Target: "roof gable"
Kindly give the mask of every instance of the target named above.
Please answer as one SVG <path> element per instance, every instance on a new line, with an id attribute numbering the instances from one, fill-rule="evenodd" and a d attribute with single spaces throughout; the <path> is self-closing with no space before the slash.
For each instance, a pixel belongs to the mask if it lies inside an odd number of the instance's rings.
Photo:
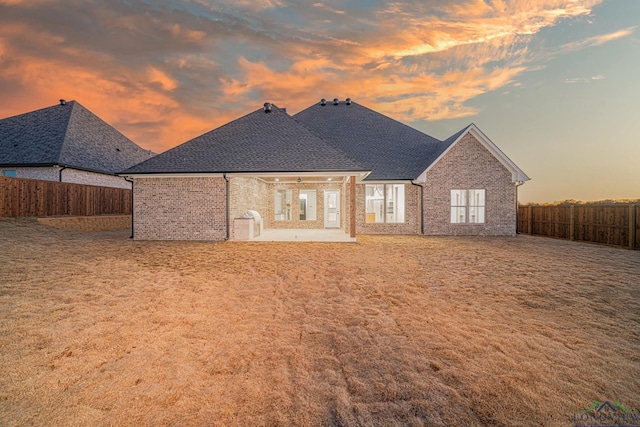
<path id="1" fill-rule="evenodd" d="M 319 137 L 289 115 L 282 109 L 272 105 L 269 112 L 260 109 L 195 138 L 127 170 L 122 174 L 173 173 L 296 172 L 364 171 L 368 169 Z"/>
<path id="2" fill-rule="evenodd" d="M 444 141 L 449 141 L 448 147 L 435 159 L 428 166 L 420 175 L 418 180 L 425 181 L 427 172 L 457 144 L 465 135 L 470 134 L 506 168 L 512 175 L 512 182 L 523 182 L 531 179 L 497 147 L 476 125 L 472 123 Z"/>
<path id="3" fill-rule="evenodd" d="M 417 178 L 427 165 L 431 164 L 448 146 L 452 141 L 441 141 L 398 121 L 356 103 L 343 101 L 336 103 L 318 103 L 294 115 L 295 119 L 303 123 L 331 144 L 345 152 L 373 171 L 365 180 L 411 180 Z"/>
<path id="4" fill-rule="evenodd" d="M 112 174 L 152 157 L 155 154 L 148 150 L 144 150 L 94 114 L 75 101 L 69 101 L 58 105 L 0 120 L 0 164 L 18 166 L 58 165 L 80 169 Z"/>

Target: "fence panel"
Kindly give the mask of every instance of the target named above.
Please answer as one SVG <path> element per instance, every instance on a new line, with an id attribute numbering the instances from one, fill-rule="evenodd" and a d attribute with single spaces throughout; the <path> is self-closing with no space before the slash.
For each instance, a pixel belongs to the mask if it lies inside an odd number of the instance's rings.
<path id="1" fill-rule="evenodd" d="M 520 233 L 581 241 L 597 243 L 636 249 L 640 249 L 640 226 L 639 221 L 640 205 L 634 204 L 578 204 L 574 205 L 538 206 L 521 206 L 518 210 L 518 229 Z"/>
<path id="2" fill-rule="evenodd" d="M 127 189 L 94 186 L 79 184 L 16 178 L 0 177 L 0 217 L 37 217 L 66 215 L 83 216 L 114 214 L 131 214 L 131 190 Z"/>

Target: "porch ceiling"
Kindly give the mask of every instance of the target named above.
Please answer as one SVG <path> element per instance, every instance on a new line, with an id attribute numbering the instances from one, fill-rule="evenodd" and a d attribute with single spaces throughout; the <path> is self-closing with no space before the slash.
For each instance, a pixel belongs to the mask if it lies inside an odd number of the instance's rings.
<path id="1" fill-rule="evenodd" d="M 321 183 L 334 182 L 341 183 L 348 182 L 351 176 L 355 176 L 357 182 L 360 182 L 368 176 L 369 172 L 355 171 L 330 171 L 308 172 L 290 172 L 245 172 L 227 173 L 226 177 L 243 176 L 248 176 L 256 178 L 268 183 Z"/>
<path id="2" fill-rule="evenodd" d="M 348 178 L 343 176 L 329 176 L 331 177 L 323 176 L 286 176 L 259 176 L 259 178 L 268 183 L 291 183 L 295 184 L 316 183 L 327 183 L 331 182 L 336 183 L 343 183 Z"/>

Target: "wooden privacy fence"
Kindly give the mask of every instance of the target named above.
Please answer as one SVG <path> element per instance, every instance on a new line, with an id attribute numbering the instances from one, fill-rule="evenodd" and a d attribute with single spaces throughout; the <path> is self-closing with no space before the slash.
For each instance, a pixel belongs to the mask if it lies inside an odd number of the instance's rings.
<path id="1" fill-rule="evenodd" d="M 131 190 L 125 189 L 49 181 L 28 179 L 0 177 L 0 217 L 39 217 L 64 215 L 83 216 L 114 214 L 131 214 Z"/>
<path id="2" fill-rule="evenodd" d="M 539 206 L 522 206 L 518 208 L 518 231 L 525 234 L 535 235 L 618 246 L 633 249 L 640 249 L 640 204 L 576 204 L 574 205 Z"/>

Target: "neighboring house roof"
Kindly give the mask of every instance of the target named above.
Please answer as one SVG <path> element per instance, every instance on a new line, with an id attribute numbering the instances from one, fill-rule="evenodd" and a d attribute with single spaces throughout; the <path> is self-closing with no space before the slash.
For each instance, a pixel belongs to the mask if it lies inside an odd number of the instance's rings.
<path id="1" fill-rule="evenodd" d="M 287 172 L 315 172 L 370 171 L 367 167 L 360 164 L 340 150 L 332 146 L 287 114 L 285 110 L 269 104 L 270 110 L 265 107 L 195 138 L 131 168 L 121 174 L 198 173 Z"/>
<path id="2" fill-rule="evenodd" d="M 333 145 L 359 161 L 372 170 L 365 180 L 414 180 L 454 142 L 455 138 L 441 141 L 393 119 L 356 103 L 340 101 L 337 106 L 331 102 L 315 104 L 292 117 L 304 124 Z"/>
<path id="3" fill-rule="evenodd" d="M 61 104 L 0 120 L 0 166 L 24 167 L 29 166 L 49 166 L 56 165 L 103 173 L 113 174 L 150 158 L 156 154 L 143 149 L 77 102 L 73 101 L 65 102 L 61 100 Z"/>

